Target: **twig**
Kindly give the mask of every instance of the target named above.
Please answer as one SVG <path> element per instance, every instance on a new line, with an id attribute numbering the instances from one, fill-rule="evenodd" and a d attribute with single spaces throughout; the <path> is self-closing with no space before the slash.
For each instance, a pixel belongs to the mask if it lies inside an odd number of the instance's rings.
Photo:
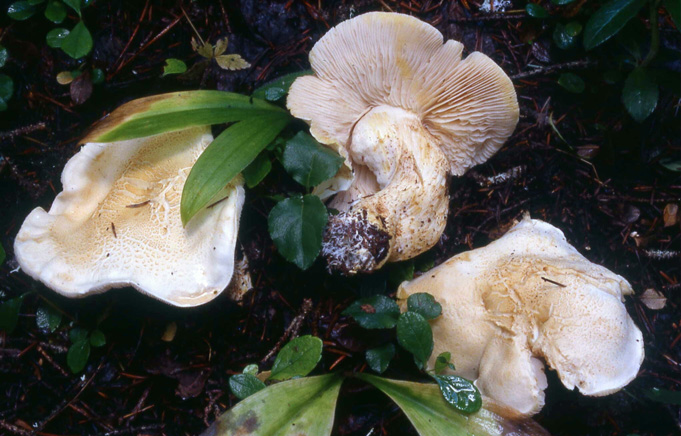
<path id="1" fill-rule="evenodd" d="M 46 125 L 43 121 L 38 123 L 22 127 L 6 132 L 0 132 L 0 140 L 10 138 L 8 139 L 12 139 L 17 136 L 25 135 L 26 134 L 31 133 L 37 130 L 41 130 L 45 129 Z"/>
<path id="2" fill-rule="evenodd" d="M 540 67 L 535 69 L 531 71 L 519 73 L 509 77 L 513 80 L 542 75 L 550 74 L 557 71 L 566 69 L 581 68 L 585 68 L 594 64 L 594 62 L 590 60 L 581 60 L 559 64 L 551 65 L 544 67 Z"/>
<path id="3" fill-rule="evenodd" d="M 10 424 L 2 420 L 0 420 L 0 428 L 1 428 L 10 432 L 17 435 L 24 436 L 31 436 L 31 432 L 30 432 L 12 424 Z"/>
<path id="4" fill-rule="evenodd" d="M 293 319 L 291 323 L 282 336 L 275 345 L 260 362 L 262 365 L 280 350 L 284 343 L 288 338 L 297 336 L 303 321 L 311 309 L 312 307 L 312 299 L 305 299 L 303 302 L 300 313 Z"/>

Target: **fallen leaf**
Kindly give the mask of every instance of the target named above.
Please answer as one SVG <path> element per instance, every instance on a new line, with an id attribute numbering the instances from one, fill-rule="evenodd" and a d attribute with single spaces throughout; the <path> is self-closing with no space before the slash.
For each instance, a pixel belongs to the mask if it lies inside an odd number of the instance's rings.
<path id="1" fill-rule="evenodd" d="M 244 69 L 250 67 L 250 63 L 243 59 L 240 55 L 236 54 L 231 54 L 227 55 L 216 56 L 216 60 L 219 66 L 224 69 L 233 71 L 238 70 Z"/>
<path id="2" fill-rule="evenodd" d="M 649 288 L 641 295 L 640 299 L 643 304 L 647 307 L 652 310 L 659 310 L 664 308 L 667 300 L 662 293 L 659 292 L 654 289 Z"/>
<path id="3" fill-rule="evenodd" d="M 664 213 L 664 227 L 668 227 L 676 225 L 679 221 L 679 208 L 678 204 L 670 203 L 665 206 Z"/>

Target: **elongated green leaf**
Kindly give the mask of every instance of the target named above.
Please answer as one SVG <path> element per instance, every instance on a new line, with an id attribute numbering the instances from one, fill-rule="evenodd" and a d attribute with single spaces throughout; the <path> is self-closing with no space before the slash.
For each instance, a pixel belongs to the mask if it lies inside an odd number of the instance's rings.
<path id="1" fill-rule="evenodd" d="M 304 270 L 310 267 L 321 250 L 323 232 L 328 220 L 326 208 L 319 198 L 314 195 L 305 195 L 286 199 L 278 203 L 271 211 L 268 217 L 268 224 L 269 232 L 280 254 L 289 261 L 294 263 L 300 268 Z"/>
<path id="2" fill-rule="evenodd" d="M 254 375 L 245 373 L 243 374 L 237 374 L 230 377 L 229 384 L 231 392 L 238 398 L 242 400 L 261 390 L 266 388 L 265 384 Z"/>
<path id="3" fill-rule="evenodd" d="M 392 299 L 383 295 L 375 295 L 359 299 L 354 302 L 343 311 L 342 314 L 354 318 L 357 323 L 364 328 L 369 329 L 383 329 L 394 328 L 400 315 L 400 309 L 396 302 Z"/>
<path id="4" fill-rule="evenodd" d="M 1 303 L 0 304 L 0 329 L 10 333 L 15 329 L 18 322 L 19 312 L 24 299 L 24 295 L 10 299 Z"/>
<path id="5" fill-rule="evenodd" d="M 33 6 L 30 2 L 23 0 L 11 3 L 7 10 L 7 15 L 14 20 L 21 21 L 25 20 L 29 18 L 38 10 L 34 4 Z"/>
<path id="6" fill-rule="evenodd" d="M 4 262 L 6 258 L 6 253 L 1 243 L 0 244 L 0 264 L 1 266 Z"/>
<path id="7" fill-rule="evenodd" d="M 591 50 L 609 39 L 622 29 L 626 24 L 630 20 L 635 16 L 645 4 L 647 0 L 611 0 L 593 14 L 586 24 L 584 31 L 584 46 L 587 50 Z"/>
<path id="8" fill-rule="evenodd" d="M 112 142 L 154 135 L 159 133 L 182 130 L 191 126 L 207 125 L 238 121 L 272 114 L 289 115 L 283 109 L 263 101 L 239 94 L 219 91 L 188 91 L 156 95 L 131 101 L 121 106 L 99 122 L 82 142 Z"/>
<path id="9" fill-rule="evenodd" d="M 677 0 L 663 0 L 663 4 L 665 8 L 671 17 L 677 29 L 681 31 L 681 1 Z"/>
<path id="10" fill-rule="evenodd" d="M 630 73 L 625 82 L 622 93 L 622 101 L 630 115 L 639 123 L 645 120 L 654 110 L 657 104 L 659 95 L 659 90 L 654 78 L 650 72 L 643 68 L 637 68 Z"/>
<path id="11" fill-rule="evenodd" d="M 355 376 L 369 383 L 386 394 L 400 407 L 421 436 L 496 436 L 510 434 L 518 436 L 548 436 L 548 432 L 531 420 L 517 420 L 513 421 L 505 419 L 484 408 L 475 413 L 467 415 L 460 412 L 446 402 L 436 384 L 429 384 L 391 380 L 363 373 Z"/>
<path id="12" fill-rule="evenodd" d="M 80 372 L 84 369 L 87 364 L 88 359 L 91 351 L 90 344 L 88 340 L 81 340 L 74 343 L 69 349 L 67 355 L 67 363 L 69 367 L 74 374 Z"/>
<path id="13" fill-rule="evenodd" d="M 319 338 L 310 335 L 306 335 L 294 339 L 284 346 L 277 356 L 273 365 L 269 379 L 274 380 L 286 380 L 295 377 L 303 377 L 310 373 L 316 366 L 321 358 L 323 343 Z"/>
<path id="14" fill-rule="evenodd" d="M 431 354 L 434 346 L 432 330 L 429 324 L 423 316 L 414 312 L 406 312 L 401 315 L 398 321 L 396 330 L 398 342 L 401 346 L 414 355 L 416 362 L 422 369 Z"/>
<path id="15" fill-rule="evenodd" d="M 91 34 L 83 22 L 81 21 L 66 35 L 61 44 L 61 49 L 68 55 L 74 59 L 79 59 L 85 57 L 91 50 L 93 46 L 93 42 Z"/>
<path id="16" fill-rule="evenodd" d="M 291 119 L 286 113 L 271 112 L 254 118 L 249 118 L 234 124 L 225 130 L 206 148 L 193 167 L 184 185 L 181 202 L 181 216 L 184 225 L 200 210 L 209 204 L 214 197 L 236 176 L 254 160 L 257 156 L 269 143 L 273 141 Z"/>
<path id="17" fill-rule="evenodd" d="M 277 383 L 250 396 L 238 404 L 215 421 L 201 436 L 249 436 L 297 436 L 302 435 L 327 436 L 331 434 L 339 390 L 343 379 L 337 373 L 320 376 L 304 378 Z"/>
<path id="18" fill-rule="evenodd" d="M 278 101 L 287 94 L 290 87 L 297 77 L 314 74 L 312 70 L 305 70 L 303 71 L 297 72 L 285 75 L 271 81 L 254 90 L 252 96 L 260 99 L 264 99 L 270 101 Z"/>
<path id="19" fill-rule="evenodd" d="M 337 173 L 343 162 L 343 158 L 336 153 L 318 143 L 311 135 L 301 131 L 288 141 L 281 159 L 282 164 L 286 170 L 297 182 L 306 187 L 313 187 L 332 177 Z"/>

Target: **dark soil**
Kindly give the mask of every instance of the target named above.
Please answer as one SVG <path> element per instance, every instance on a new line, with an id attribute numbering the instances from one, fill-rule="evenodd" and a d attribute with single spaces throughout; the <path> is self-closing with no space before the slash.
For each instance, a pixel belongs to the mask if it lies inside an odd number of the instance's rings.
<path id="1" fill-rule="evenodd" d="M 223 295 L 208 305 L 190 310 L 175 309 L 124 288 L 78 301 L 62 298 L 15 269 L 11 244 L 25 216 L 36 206 L 48 208 L 60 188 L 59 176 L 65 163 L 78 149 L 77 141 L 93 122 L 129 99 L 176 90 L 206 88 L 249 93 L 255 87 L 282 74 L 308 68 L 307 52 L 329 27 L 363 11 L 387 9 L 412 14 L 435 25 L 447 37 L 463 41 L 468 52 L 479 50 L 489 55 L 515 78 L 522 115 L 515 134 L 495 157 L 451 182 L 451 211 L 445 236 L 424 258 L 439 263 L 453 254 L 483 245 L 502 234 L 525 211 L 562 229 L 571 243 L 588 258 L 626 277 L 638 293 L 626 301 L 629 312 L 645 335 L 646 357 L 639 377 L 623 391 L 604 398 L 589 398 L 566 390 L 550 370 L 546 408 L 535 418 L 555 435 L 680 435 L 680 406 L 650 400 L 646 394 L 654 387 L 681 392 L 681 242 L 679 222 L 665 227 L 664 207 L 681 204 L 681 179 L 660 164 L 661 159 L 680 156 L 679 98 L 663 88 L 655 113 L 641 125 L 631 119 L 620 102 L 620 87 L 604 84 L 601 72 L 612 67 L 607 50 L 596 50 L 587 59 L 582 52 L 561 52 L 552 47 L 550 32 L 522 12 L 489 16 L 479 13 L 475 1 L 332 1 L 259 1 L 255 0 L 185 1 L 98 0 L 84 9 L 84 18 L 93 34 L 95 47 L 85 64 L 105 70 L 107 78 L 83 104 L 74 104 L 67 88 L 54 81 L 58 72 L 75 69 L 79 63 L 45 44 L 44 35 L 53 26 L 40 15 L 19 23 L 0 13 L 0 41 L 12 54 L 2 72 L 14 78 L 16 90 L 7 112 L 0 112 L 0 240 L 7 251 L 7 261 L 0 268 L 0 290 L 7 299 L 27 292 L 17 329 L 10 334 L 0 333 L 0 434 L 80 435 L 85 434 L 198 434 L 235 402 L 226 380 L 249 363 L 260 362 L 276 344 L 308 298 L 311 304 L 298 333 L 319 335 L 325 342 L 324 358 L 315 373 L 364 369 L 364 351 L 387 338 L 363 330 L 339 313 L 360 294 L 396 290 L 388 271 L 352 279 L 327 275 L 321 260 L 305 273 L 283 260 L 275 251 L 266 226 L 266 217 L 273 204 L 265 195 L 298 188 L 278 166 L 263 184 L 248 193 L 239 238 L 250 260 L 255 289 L 238 305 Z M 347 383 L 341 393 L 334 435 L 416 434 L 398 408 L 381 394 L 357 382 Z M 208 41 L 230 36 L 228 53 L 239 53 L 254 66 L 241 72 L 225 72 L 214 66 L 187 80 L 161 76 L 165 58 L 179 58 L 191 65 L 199 59 L 189 46 L 192 33 L 181 7 Z M 35 312 L 47 300 L 63 310 L 67 320 L 89 329 L 98 326 L 106 334 L 107 345 L 93 351 L 84 374 L 72 375 L 66 364 L 69 325 L 47 334 L 36 327 Z M 680 37 L 668 18 L 661 16 L 662 49 L 668 56 L 667 68 L 678 76 Z M 557 72 L 569 61 L 588 82 L 585 94 L 569 94 L 556 84 Z M 402 352 L 385 375 L 413 380 L 418 374 L 409 356 Z M 639 296 L 650 287 L 668 298 L 663 310 L 649 310 Z M 491 185 L 485 178 L 519 167 L 517 177 Z M 177 324 L 177 335 L 171 343 L 160 340 L 170 322 Z M 77 21 L 71 13 L 67 27 Z M 260 365 L 268 370 L 271 358 Z"/>

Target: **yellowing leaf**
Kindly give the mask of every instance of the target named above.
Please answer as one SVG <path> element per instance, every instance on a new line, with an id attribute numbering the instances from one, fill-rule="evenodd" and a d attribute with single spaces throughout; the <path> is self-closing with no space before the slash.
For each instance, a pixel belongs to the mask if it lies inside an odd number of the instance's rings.
<path id="1" fill-rule="evenodd" d="M 214 47 L 213 54 L 214 52 L 214 57 L 217 57 L 223 54 L 226 50 L 228 46 L 228 37 L 224 37 L 226 38 L 219 39 L 216 43 Z"/>
<path id="2" fill-rule="evenodd" d="M 216 56 L 216 60 L 219 66 L 224 69 L 233 71 L 248 68 L 250 67 L 250 63 L 243 59 L 240 55 L 236 54 L 231 54 L 227 55 Z"/>
<path id="3" fill-rule="evenodd" d="M 209 59 L 213 58 L 213 46 L 206 42 L 199 42 L 196 38 L 192 38 L 192 42 L 191 42 L 193 50 L 203 57 Z"/>

